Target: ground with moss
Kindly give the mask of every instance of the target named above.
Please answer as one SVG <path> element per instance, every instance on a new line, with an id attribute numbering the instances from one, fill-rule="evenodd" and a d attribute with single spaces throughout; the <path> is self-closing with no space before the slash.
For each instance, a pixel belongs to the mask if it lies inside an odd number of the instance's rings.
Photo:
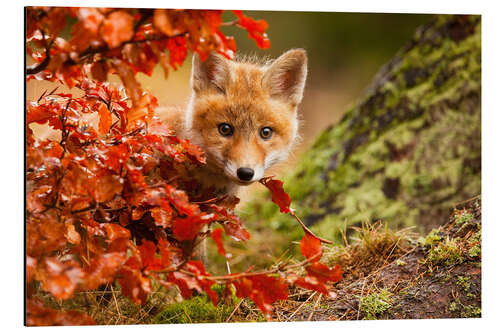
<path id="1" fill-rule="evenodd" d="M 390 62 L 383 66 L 359 101 L 348 111 L 340 122 L 326 129 L 303 155 L 297 168 L 284 179 L 285 189 L 291 195 L 296 212 L 313 231 L 324 237 L 339 240 L 344 227 L 357 226 L 366 221 L 385 220 L 393 227 L 418 226 L 423 233 L 438 225 L 448 214 L 454 203 L 480 194 L 481 180 L 481 21 L 479 16 L 456 16 L 446 15 L 417 30 L 413 39 Z M 271 227 L 287 235 L 287 240 L 300 238 L 300 232 L 291 216 L 281 215 L 265 193 L 242 209 L 242 214 L 249 225 Z"/>
<path id="2" fill-rule="evenodd" d="M 413 235 L 382 230 L 365 230 L 360 232 L 366 236 L 343 248 L 331 250 L 329 260 L 341 263 L 345 270 L 344 279 L 332 289 L 336 295 L 332 298 L 316 295 L 309 299 L 307 307 L 302 304 L 302 310 L 297 312 L 290 320 L 338 320 L 377 319 L 460 318 L 476 318 L 481 316 L 481 205 L 479 197 L 458 205 L 446 224 L 432 231 L 425 237 L 418 238 Z M 286 318 L 296 310 L 288 301 L 280 303 L 276 311 L 281 311 L 279 317 Z M 301 296 L 306 299 L 310 293 Z"/>
<path id="3" fill-rule="evenodd" d="M 289 300 L 275 302 L 272 320 L 277 321 L 306 321 L 453 318 L 476 318 L 481 316 L 481 199 L 477 197 L 457 205 L 448 220 L 443 221 L 443 225 L 433 230 L 423 237 L 408 228 L 396 231 L 381 223 L 363 225 L 356 230 L 357 236 L 341 246 L 326 246 L 323 261 L 328 264 L 339 263 L 344 271 L 343 279 L 337 284 L 329 286 L 330 296 L 298 288 L 291 289 Z M 137 306 L 120 294 L 119 288 L 116 284 L 95 292 L 81 293 L 70 301 L 56 302 L 47 295 L 40 295 L 49 306 L 63 310 L 78 309 L 91 315 L 98 324 L 155 324 L 245 322 L 266 321 L 253 302 L 239 299 L 234 295 L 221 301 L 216 308 L 204 294 L 183 301 L 174 290 L 166 290 L 160 286 L 155 286 L 155 292 L 150 295 L 145 306 Z M 222 290 L 215 289 L 222 297 Z"/>

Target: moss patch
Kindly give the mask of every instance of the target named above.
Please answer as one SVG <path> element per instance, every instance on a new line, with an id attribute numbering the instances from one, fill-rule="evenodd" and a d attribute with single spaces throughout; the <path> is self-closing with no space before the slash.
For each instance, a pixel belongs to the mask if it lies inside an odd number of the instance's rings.
<path id="1" fill-rule="evenodd" d="M 371 320 L 378 319 L 378 316 L 384 313 L 391 308 L 391 293 L 384 289 L 379 292 L 371 294 L 361 298 L 360 303 L 360 310 L 363 315 L 363 319 Z"/>
<path id="2" fill-rule="evenodd" d="M 229 306 L 230 305 L 219 304 L 216 308 L 206 295 L 194 297 L 188 300 L 173 304 L 165 308 L 153 318 L 153 322 L 158 324 L 187 323 L 216 323 L 225 322 L 231 313 L 234 307 L 233 305 Z"/>

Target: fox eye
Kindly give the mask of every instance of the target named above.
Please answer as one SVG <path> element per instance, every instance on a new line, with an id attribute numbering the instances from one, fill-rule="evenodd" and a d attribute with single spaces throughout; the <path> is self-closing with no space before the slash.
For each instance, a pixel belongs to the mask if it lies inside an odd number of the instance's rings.
<path id="1" fill-rule="evenodd" d="M 218 125 L 218 130 L 221 135 L 225 137 L 228 137 L 232 135 L 234 131 L 233 127 L 230 125 L 226 123 L 222 123 Z"/>
<path id="2" fill-rule="evenodd" d="M 273 133 L 273 132 L 272 128 L 268 127 L 264 127 L 260 129 L 260 134 L 261 138 L 266 140 L 270 139 Z"/>

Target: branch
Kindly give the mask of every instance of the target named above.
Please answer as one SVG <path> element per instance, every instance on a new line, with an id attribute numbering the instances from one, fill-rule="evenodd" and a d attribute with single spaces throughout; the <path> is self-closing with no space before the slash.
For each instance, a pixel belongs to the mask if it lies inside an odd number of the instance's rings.
<path id="1" fill-rule="evenodd" d="M 45 44 L 45 57 L 43 61 L 32 66 L 26 69 L 26 73 L 27 75 L 31 75 L 36 74 L 46 69 L 48 65 L 50 62 L 51 57 L 50 56 L 50 50 L 52 45 L 52 41 L 47 44 L 45 37 L 45 33 L 42 29 L 41 32 L 42 34 L 42 38 Z"/>
<path id="2" fill-rule="evenodd" d="M 254 276 L 266 274 L 274 274 L 280 272 L 284 272 L 288 271 L 293 270 L 299 267 L 303 267 L 307 266 L 316 259 L 321 256 L 321 253 L 318 253 L 298 263 L 289 265 L 288 266 L 284 265 L 280 265 L 276 268 L 257 272 L 249 272 L 233 274 L 226 275 L 220 276 L 199 276 L 192 272 L 182 269 L 178 271 L 184 274 L 209 280 L 218 281 L 233 280 L 241 278 Z"/>
<path id="3" fill-rule="evenodd" d="M 295 213 L 293 210 L 290 210 L 290 214 L 296 218 L 296 219 L 301 225 L 304 231 L 310 235 L 316 238 L 322 242 L 328 244 L 333 244 L 333 242 L 329 240 L 316 236 L 301 220 Z"/>

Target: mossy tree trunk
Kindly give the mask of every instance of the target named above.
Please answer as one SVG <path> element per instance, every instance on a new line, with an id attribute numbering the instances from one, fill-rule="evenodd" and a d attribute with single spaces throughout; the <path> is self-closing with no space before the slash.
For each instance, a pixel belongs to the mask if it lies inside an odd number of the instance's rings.
<path id="1" fill-rule="evenodd" d="M 437 17 L 432 23 L 417 30 L 411 42 L 380 70 L 360 100 L 347 112 L 340 122 L 327 128 L 304 155 L 295 171 L 285 179 L 285 188 L 292 198 L 294 207 L 307 225 L 323 236 L 336 238 L 343 226 L 358 225 L 366 221 L 382 220 L 395 227 L 415 225 L 429 229 L 444 220 L 456 203 L 480 194 L 481 178 L 481 16 L 458 16 L 444 15 Z M 275 227 L 287 230 L 296 229 L 294 221 L 285 215 L 281 215 L 268 199 L 258 198 L 252 202 L 246 218 L 251 221 L 256 218 L 273 223 Z"/>

